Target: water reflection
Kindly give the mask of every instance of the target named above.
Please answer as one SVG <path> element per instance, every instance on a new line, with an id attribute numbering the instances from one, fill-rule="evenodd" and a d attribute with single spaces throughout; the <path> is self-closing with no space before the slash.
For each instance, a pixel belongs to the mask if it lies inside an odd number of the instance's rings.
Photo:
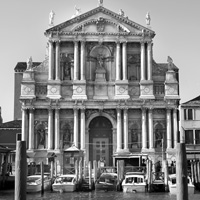
<path id="1" fill-rule="evenodd" d="M 43 196 L 42 197 L 40 193 L 32 194 L 27 194 L 27 200 L 78 200 L 127 200 L 132 200 L 134 196 L 134 200 L 176 200 L 176 196 L 174 195 L 170 195 L 170 193 L 133 193 L 113 192 L 81 192 L 61 193 L 45 192 Z M 14 198 L 14 191 L 0 191 L 0 200 L 13 200 Z M 199 200 L 200 198 L 200 193 L 199 193 L 189 196 L 189 200 Z"/>

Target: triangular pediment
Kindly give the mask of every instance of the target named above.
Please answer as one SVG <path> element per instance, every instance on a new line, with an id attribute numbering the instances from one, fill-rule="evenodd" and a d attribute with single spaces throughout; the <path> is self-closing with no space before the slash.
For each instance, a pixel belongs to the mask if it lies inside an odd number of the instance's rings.
<path id="1" fill-rule="evenodd" d="M 101 6 L 100 6 L 96 8 L 83 14 L 77 16 L 67 21 L 57 25 L 51 28 L 46 30 L 46 34 L 56 33 L 59 34 L 68 34 L 87 33 L 96 34 L 100 33 L 109 34 L 121 34 L 119 33 L 130 35 L 137 35 L 139 36 L 145 34 L 150 35 L 148 36 L 154 37 L 155 33 L 150 29 L 141 25 L 138 24 L 130 20 L 126 17 L 122 15 L 113 12 Z"/>

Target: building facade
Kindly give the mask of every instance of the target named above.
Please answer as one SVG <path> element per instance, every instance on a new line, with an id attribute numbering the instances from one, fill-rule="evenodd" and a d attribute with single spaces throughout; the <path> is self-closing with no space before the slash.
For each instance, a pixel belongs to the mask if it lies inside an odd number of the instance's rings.
<path id="1" fill-rule="evenodd" d="M 53 11 L 50 16 L 50 28 L 44 32 L 48 42 L 47 55 L 44 61 L 38 65 L 30 58 L 25 66 L 18 63 L 15 69 L 17 84 L 21 84 L 21 89 L 19 94 L 22 112 L 22 137 L 27 143 L 27 153 L 47 152 L 55 153 L 58 167 L 62 170 L 64 166 L 63 155 L 64 151 L 73 145 L 82 151 L 86 162 L 103 158 L 108 166 L 115 165 L 115 159 L 130 159 L 136 157 L 147 157 L 155 162 L 162 159 L 163 151 L 169 161 L 175 160 L 175 150 L 178 134 L 179 79 L 178 69 L 173 63 L 172 59 L 168 56 L 168 63 L 157 64 L 153 58 L 153 39 L 156 33 L 151 29 L 149 18 L 147 18 L 146 26 L 139 25 L 125 16 L 122 10 L 117 14 L 104 7 L 101 1 L 98 6 L 91 11 L 81 14 L 77 12 L 72 18 L 61 24 L 53 25 Z M 40 159 L 32 158 L 36 162 Z"/>
<path id="2" fill-rule="evenodd" d="M 187 159 L 189 160 L 198 159 L 199 161 L 200 157 L 200 96 L 197 97 L 186 102 L 181 104 L 181 136 L 180 140 L 181 139 L 185 142 L 186 146 Z"/>

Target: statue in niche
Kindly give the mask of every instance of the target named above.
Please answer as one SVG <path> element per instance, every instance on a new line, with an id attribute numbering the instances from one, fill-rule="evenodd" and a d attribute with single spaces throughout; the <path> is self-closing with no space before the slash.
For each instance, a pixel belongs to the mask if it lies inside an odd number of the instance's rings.
<path id="1" fill-rule="evenodd" d="M 63 79 L 66 80 L 70 80 L 71 76 L 71 60 L 68 55 L 67 53 L 65 54 L 61 54 L 61 67 L 63 70 Z"/>
<path id="2" fill-rule="evenodd" d="M 37 131 L 37 136 L 38 140 L 37 143 L 37 147 L 38 149 L 45 148 L 45 128 L 44 127 L 40 127 Z"/>
<path id="3" fill-rule="evenodd" d="M 97 61 L 99 65 L 99 68 L 103 68 L 103 55 L 99 54 L 97 58 Z"/>
<path id="4" fill-rule="evenodd" d="M 162 138 L 163 140 L 162 132 L 161 131 L 157 129 L 155 132 L 155 147 L 158 148 L 162 147 Z"/>
<path id="5" fill-rule="evenodd" d="M 63 137 L 63 148 L 65 149 L 69 147 L 70 147 L 71 137 L 70 129 L 66 128 L 68 129 L 64 130 Z"/>
<path id="6" fill-rule="evenodd" d="M 132 129 L 131 130 L 131 144 L 132 148 L 138 148 L 138 134 L 136 130 Z"/>

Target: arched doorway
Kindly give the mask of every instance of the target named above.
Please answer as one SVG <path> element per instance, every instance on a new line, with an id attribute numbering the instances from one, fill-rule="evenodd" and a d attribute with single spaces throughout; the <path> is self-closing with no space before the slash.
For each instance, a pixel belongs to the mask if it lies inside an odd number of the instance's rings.
<path id="1" fill-rule="evenodd" d="M 89 127 L 89 160 L 91 161 L 96 160 L 97 162 L 102 158 L 104 158 L 106 165 L 108 166 L 112 165 L 112 160 L 113 146 L 112 129 L 112 125 L 110 121 L 105 117 L 101 116 L 98 116 L 91 121 Z"/>

